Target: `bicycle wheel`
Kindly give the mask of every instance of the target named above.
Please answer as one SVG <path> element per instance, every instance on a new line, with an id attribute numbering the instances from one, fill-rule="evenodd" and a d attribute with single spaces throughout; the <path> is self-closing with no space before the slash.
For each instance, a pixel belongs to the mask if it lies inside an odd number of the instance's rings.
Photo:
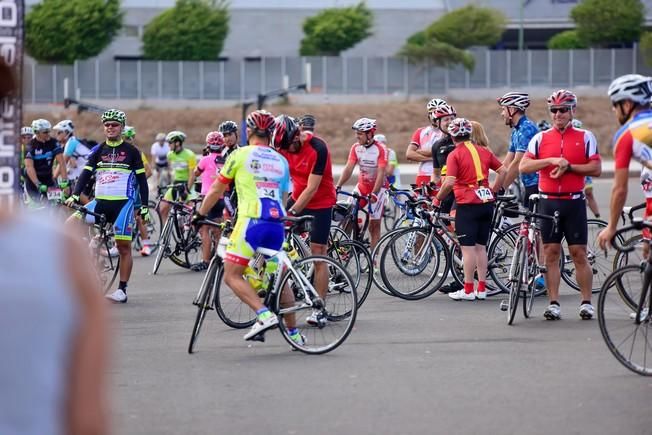
<path id="1" fill-rule="evenodd" d="M 377 266 L 379 263 L 380 256 L 385 246 L 400 229 L 398 230 L 393 230 L 381 236 L 381 237 L 370 255 L 371 261 L 373 265 L 371 277 L 372 281 L 381 292 L 390 296 L 395 296 L 384 284 L 380 276 L 379 269 Z"/>
<path id="2" fill-rule="evenodd" d="M 409 228 L 397 232 L 384 248 L 380 258 L 379 266 L 382 282 L 394 295 L 407 300 L 416 300 L 425 298 L 438 290 L 447 278 L 450 266 L 450 255 L 445 241 L 433 230 L 428 231 L 421 228 Z"/>
<path id="3" fill-rule="evenodd" d="M 214 302 L 215 310 L 219 318 L 228 326 L 232 328 L 239 329 L 247 328 L 253 325 L 256 319 L 256 313 L 248 306 L 240 300 L 229 286 L 223 281 L 224 268 L 220 260 L 220 265 L 215 282 L 215 292 Z"/>
<path id="4" fill-rule="evenodd" d="M 197 307 L 197 312 L 191 336 L 188 347 L 188 353 L 191 354 L 194 352 L 194 347 L 197 341 L 205 316 L 207 310 L 212 310 L 211 302 L 210 298 L 214 293 L 216 278 L 217 273 L 221 263 L 213 258 L 210 264 L 203 279 L 199 297 L 194 303 Z"/>
<path id="5" fill-rule="evenodd" d="M 274 305 L 274 310 L 279 316 L 279 328 L 286 341 L 294 348 L 307 354 L 321 354 L 331 351 L 344 342 L 350 333 L 355 322 L 357 311 L 357 298 L 353 280 L 345 269 L 334 259 L 324 256 L 309 256 L 294 263 L 295 272 L 286 271 L 280 281 L 279 290 L 275 296 Z M 333 292 L 329 291 L 321 305 L 310 306 L 306 303 L 304 287 L 309 283 L 312 287 L 314 280 L 314 274 L 304 275 L 303 270 L 314 271 L 317 263 L 325 263 L 329 273 L 329 281 L 336 281 L 342 284 L 339 291 Z M 307 319 L 314 310 L 318 311 L 317 316 L 323 319 L 318 326 L 312 326 L 307 323 Z M 301 336 L 301 342 L 291 339 L 289 328 L 297 328 Z"/>
<path id="6" fill-rule="evenodd" d="M 103 294 L 106 294 L 112 287 L 119 273 L 120 261 L 120 257 L 111 257 L 108 252 L 108 248 L 104 246 L 98 249 L 105 252 L 99 253 L 97 260 L 99 277 Z"/>
<path id="7" fill-rule="evenodd" d="M 618 270 L 609 275 L 602 288 L 598 300 L 598 321 L 602 336 L 609 350 L 620 363 L 630 370 L 641 375 L 652 376 L 652 349 L 649 311 L 647 316 L 641 316 L 641 322 L 636 321 L 637 311 L 643 285 L 644 266 L 638 265 L 629 265 Z M 650 289 L 646 289 L 646 296 L 643 301 L 645 307 L 649 307 Z M 623 297 L 621 290 L 625 283 L 629 293 L 628 297 Z M 635 300 L 634 305 L 629 302 Z"/>
<path id="8" fill-rule="evenodd" d="M 529 318 L 531 314 L 534 300 L 537 295 L 535 279 L 538 273 L 538 270 L 532 249 L 530 247 L 527 254 L 527 269 L 523 270 L 525 280 L 523 280 L 523 283 L 527 283 L 527 287 L 525 289 L 523 304 L 523 314 L 525 318 Z"/>
<path id="9" fill-rule="evenodd" d="M 642 233 L 629 238 L 624 242 L 624 246 L 633 246 L 634 250 L 629 252 L 619 251 L 615 254 L 612 269 L 615 271 L 627 265 L 638 265 L 645 261 L 646 256 L 645 253 L 649 248 L 649 242 L 643 238 Z"/>
<path id="10" fill-rule="evenodd" d="M 527 254 L 524 243 L 524 239 L 518 239 L 516 252 L 513 258 L 512 265 L 510 269 L 510 280 L 511 282 L 508 303 L 508 325 L 512 325 L 514 320 L 522 287 L 524 273 L 527 273 Z"/>
<path id="11" fill-rule="evenodd" d="M 510 293 L 511 282 L 509 274 L 512 262 L 515 252 L 516 241 L 518 237 L 518 231 L 521 224 L 515 224 L 502 231 L 498 236 L 494 237 L 489 245 L 488 254 L 488 271 L 492 281 L 501 292 Z"/>
<path id="12" fill-rule="evenodd" d="M 383 214 L 383 225 L 386 231 L 392 230 L 396 221 L 398 207 L 391 198 L 385 204 Z"/>
<path id="13" fill-rule="evenodd" d="M 164 257 L 169 255 L 170 233 L 172 229 L 172 219 L 169 217 L 161 233 L 160 244 L 160 248 L 157 253 L 154 264 L 152 274 L 156 274 Z"/>
<path id="14" fill-rule="evenodd" d="M 360 242 L 348 241 L 335 242 L 330 245 L 328 249 L 328 256 L 338 261 L 347 271 L 353 280 L 357 295 L 357 303 L 359 309 L 363 304 L 369 293 L 373 280 L 372 278 L 373 272 L 372 267 L 371 256 L 368 251 Z"/>
<path id="15" fill-rule="evenodd" d="M 454 279 L 460 286 L 464 286 L 464 275 L 462 254 L 461 250 L 461 246 L 455 243 L 451 247 L 451 252 L 450 256 L 451 260 L 451 273 Z M 495 284 L 492 280 L 491 276 L 488 272 L 485 280 L 487 296 L 493 296 L 502 292 L 502 289 Z M 477 279 L 477 270 L 474 277 Z"/>

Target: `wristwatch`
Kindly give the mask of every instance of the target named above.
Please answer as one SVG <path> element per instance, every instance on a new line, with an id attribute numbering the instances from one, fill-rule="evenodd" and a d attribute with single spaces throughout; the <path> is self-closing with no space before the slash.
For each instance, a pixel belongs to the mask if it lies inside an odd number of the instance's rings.
<path id="1" fill-rule="evenodd" d="M 569 163 L 567 167 L 567 171 L 570 172 L 572 172 L 572 167 L 570 163 Z"/>

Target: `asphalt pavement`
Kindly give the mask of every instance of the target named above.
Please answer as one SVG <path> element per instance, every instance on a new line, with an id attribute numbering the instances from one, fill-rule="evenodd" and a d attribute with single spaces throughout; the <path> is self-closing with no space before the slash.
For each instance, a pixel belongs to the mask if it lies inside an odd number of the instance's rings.
<path id="1" fill-rule="evenodd" d="M 600 334 L 597 321 L 580 321 L 577 311 L 580 300 L 578 292 L 564 286 L 560 300 L 563 320 L 551 323 L 541 317 L 547 301 L 540 297 L 535 303 L 533 318 L 524 319 L 519 311 L 514 326 L 507 326 L 505 313 L 499 310 L 500 296 L 477 302 L 455 302 L 439 292 L 422 301 L 405 301 L 387 296 L 374 288 L 358 315 L 354 330 L 344 344 L 328 355 L 314 356 L 293 352 L 277 331 L 269 331 L 266 342 L 252 344 L 241 339 L 245 331 L 227 328 L 212 311 L 208 313 L 195 355 L 186 351 L 197 308 L 191 304 L 204 274 L 187 271 L 166 260 L 156 276 L 150 275 L 154 258 L 137 258 L 129 288 L 129 303 L 112 307 L 113 362 L 111 366 L 112 414 L 113 431 L 117 434 L 500 434 L 652 434 L 652 414 L 648 408 L 652 392 L 652 380 L 629 372 L 610 354 Z M 595 180 L 594 189 L 604 217 L 608 215 L 611 180 Z M 635 180 L 630 181 L 630 205 L 643 201 Z"/>

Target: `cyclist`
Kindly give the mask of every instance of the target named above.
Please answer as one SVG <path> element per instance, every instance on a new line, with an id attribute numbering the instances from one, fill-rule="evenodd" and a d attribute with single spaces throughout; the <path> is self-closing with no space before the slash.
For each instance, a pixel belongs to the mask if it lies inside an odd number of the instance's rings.
<path id="1" fill-rule="evenodd" d="M 95 190 L 95 199 L 84 206 L 89 210 L 106 215 L 107 223 L 112 223 L 120 259 L 120 281 L 116 291 L 106 296 L 109 300 L 118 303 L 127 303 L 127 287 L 133 265 L 131 246 L 134 211 L 134 200 L 138 189 L 143 206 L 139 209 L 142 219 L 149 220 L 148 197 L 148 186 L 141 154 L 136 147 L 123 141 L 121 134 L 126 122 L 126 114 L 119 110 L 111 109 L 104 112 L 100 117 L 104 127 L 106 139 L 91 155 L 75 186 L 73 194 L 66 202 L 70 204 L 79 202 L 81 193 L 94 173 L 96 177 Z M 95 219 L 91 216 L 86 216 L 86 223 L 93 224 Z M 72 218 L 82 218 L 77 212 Z"/>
<path id="2" fill-rule="evenodd" d="M 63 150 L 56 140 L 50 136 L 51 125 L 50 122 L 44 119 L 38 119 L 33 121 L 31 127 L 34 133 L 34 137 L 30 141 L 26 148 L 25 161 L 26 181 L 25 185 L 28 195 L 34 195 L 38 196 L 47 193 L 48 187 L 55 186 L 54 167 L 55 160 L 61 168 L 65 168 L 65 163 L 63 157 Z M 65 190 L 69 185 L 67 175 L 63 174 L 59 183 L 59 187 Z"/>
<path id="3" fill-rule="evenodd" d="M 288 214 L 295 216 L 310 215 L 314 217 L 310 238 L 310 247 L 313 255 L 326 255 L 333 207 L 336 201 L 336 195 L 333 179 L 330 152 L 327 144 L 321 139 L 308 130 L 301 131 L 297 123 L 290 116 L 282 115 L 275 119 L 275 129 L 272 138 L 272 144 L 276 149 L 288 162 L 293 188 L 291 197 L 288 203 Z M 325 264 L 319 264 L 316 270 L 315 287 L 321 296 L 325 299 L 328 286 L 328 272 Z M 326 319 L 320 319 L 316 310 L 307 319 L 308 324 L 317 326 Z"/>
<path id="4" fill-rule="evenodd" d="M 308 131 L 314 133 L 316 122 L 316 120 L 314 116 L 309 114 L 305 114 L 299 119 L 298 124 L 299 128 L 301 132 Z"/>
<path id="5" fill-rule="evenodd" d="M 433 144 L 443 136 L 443 130 L 440 124 L 440 117 L 436 114 L 440 112 L 442 107 L 448 106 L 444 100 L 435 98 L 429 101 L 426 106 L 427 110 L 427 116 L 430 121 L 430 125 L 419 128 L 414 132 L 412 136 L 406 152 L 406 158 L 409 160 L 419 162 L 419 166 L 416 178 L 415 183 L 420 186 L 428 183 L 433 175 Z"/>
<path id="6" fill-rule="evenodd" d="M 374 139 L 376 128 L 376 119 L 360 118 L 353 124 L 352 128 L 355 132 L 357 142 L 352 145 L 346 165 L 341 174 L 337 183 L 337 190 L 351 178 L 355 164 L 359 165 L 359 176 L 355 191 L 364 196 L 371 196 L 372 207 L 369 217 L 370 246 L 372 251 L 380 237 L 381 219 L 384 207 L 386 178 L 385 170 L 387 163 L 387 152 L 385 147 Z"/>
<path id="7" fill-rule="evenodd" d="M 551 125 L 546 119 L 542 120 L 537 124 L 537 127 L 539 131 L 544 131 L 549 129 L 553 127 Z"/>
<path id="8" fill-rule="evenodd" d="M 652 96 L 652 78 L 636 74 L 629 74 L 617 78 L 609 85 L 608 92 L 616 118 L 622 126 L 616 133 L 613 140 L 613 151 L 615 163 L 615 167 L 610 205 L 610 217 L 608 225 L 598 236 L 598 243 L 602 249 L 606 249 L 614 235 L 620 218 L 620 214 L 626 202 L 628 191 L 629 164 L 632 158 L 644 164 L 644 169 L 641 174 L 641 185 L 646 197 L 646 203 L 645 218 L 652 216 L 652 171 L 648 168 L 649 162 L 652 158 L 652 111 L 649 107 Z M 649 238 L 649 231 L 645 231 L 643 236 Z M 645 249 L 649 252 L 649 244 Z"/>
<path id="9" fill-rule="evenodd" d="M 137 189 L 134 204 L 136 224 L 141 237 L 142 245 L 140 252 L 141 256 L 147 256 L 151 255 L 151 241 L 149 240 L 149 236 L 146 224 L 141 217 L 139 211 L 141 206 L 140 195 Z M 123 141 L 131 145 L 136 146 L 134 142 L 136 135 L 136 131 L 134 127 L 130 126 L 125 126 L 122 135 Z M 145 153 L 141 151 L 141 159 L 142 157 L 146 178 L 150 178 L 152 174 L 151 167 Z"/>
<path id="10" fill-rule="evenodd" d="M 531 139 L 538 133 L 538 127 L 526 116 L 526 111 L 530 104 L 530 98 L 527 93 L 517 92 L 509 92 L 497 99 L 498 104 L 501 108 L 501 115 L 506 125 L 512 129 L 508 151 L 507 155 L 503 162 L 504 165 L 507 169 L 507 174 L 504 181 L 504 188 L 508 188 L 519 175 L 519 165 Z M 529 207 L 529 199 L 530 195 L 538 193 L 538 173 L 533 173 L 520 175 L 525 190 L 523 200 L 524 207 Z"/>
<path id="11" fill-rule="evenodd" d="M 218 126 L 218 130 L 223 134 L 226 148 L 223 157 L 225 159 L 234 151 L 238 148 L 238 124 L 234 121 L 229 120 L 223 122 Z M 224 197 L 225 205 L 225 216 L 229 217 L 234 215 L 235 209 L 237 206 L 237 196 L 234 189 L 234 183 L 227 190 L 227 193 Z"/>
<path id="12" fill-rule="evenodd" d="M 192 188 L 194 180 L 194 176 L 193 171 L 196 166 L 196 157 L 194 152 L 188 149 L 184 149 L 183 144 L 186 139 L 185 133 L 178 131 L 172 131 L 166 135 L 166 140 L 170 145 L 171 150 L 166 157 L 172 169 L 172 184 L 177 184 L 181 186 L 168 188 L 160 204 L 161 219 L 163 224 L 167 221 L 171 201 L 185 201 L 194 197 L 194 191 Z"/>
<path id="13" fill-rule="evenodd" d="M 25 175 L 25 159 L 26 151 L 30 142 L 34 136 L 33 129 L 29 126 L 25 126 L 21 128 L 20 135 L 20 144 L 21 148 L 20 153 L 20 159 L 19 163 L 20 167 L 20 179 L 21 187 L 24 186 Z"/>
<path id="14" fill-rule="evenodd" d="M 156 185 L 159 186 L 161 181 L 161 177 L 164 173 L 169 181 L 169 171 L 168 154 L 170 151 L 170 147 L 166 139 L 165 133 L 158 133 L 155 138 L 155 142 L 151 145 L 151 161 L 155 164 L 156 172 Z"/>
<path id="15" fill-rule="evenodd" d="M 585 183 L 584 192 L 586 197 L 587 205 L 594 215 L 596 219 L 600 219 L 600 214 L 598 205 L 596 200 L 593 194 L 593 180 L 591 176 L 587 176 L 585 179 Z M 578 119 L 573 119 L 572 124 L 575 129 L 583 129 L 583 123 Z"/>
<path id="16" fill-rule="evenodd" d="M 388 185 L 392 186 L 396 188 L 400 188 L 401 183 L 400 178 L 400 171 L 396 151 L 389 147 L 388 148 L 386 136 L 382 134 L 377 134 L 373 137 L 377 142 L 385 146 L 387 150 L 388 160 L 386 169 L 387 181 Z"/>
<path id="17" fill-rule="evenodd" d="M 68 178 L 73 186 L 75 184 L 85 165 L 91 150 L 83 144 L 80 140 L 75 137 L 74 132 L 74 126 L 71 120 L 63 120 L 56 124 L 53 129 L 56 133 L 56 137 L 63 149 L 64 160 L 66 164 Z"/>
<path id="18" fill-rule="evenodd" d="M 278 318 L 263 303 L 248 281 L 242 279 L 245 269 L 259 247 L 281 251 L 284 238 L 284 225 L 280 219 L 286 215 L 283 205 L 287 198 L 289 183 L 289 169 L 286 159 L 270 147 L 270 141 L 275 124 L 272 114 L 263 110 L 258 110 L 249 114 L 246 121 L 249 146 L 239 148 L 230 155 L 220 173 L 208 192 L 194 221 L 203 219 L 222 196 L 230 184 L 234 181 L 239 199 L 238 218 L 228 245 L 225 259 L 224 280 L 239 298 L 256 312 L 257 321 L 243 339 L 248 340 L 279 324 Z M 292 339 L 303 342 L 303 338 L 292 319 L 285 319 Z"/>
<path id="19" fill-rule="evenodd" d="M 446 165 L 447 170 L 446 177 L 435 199 L 436 206 L 453 191 L 457 206 L 455 231 L 458 236 L 462 251 L 464 275 L 464 288 L 448 294 L 452 300 L 486 300 L 486 291 L 487 257 L 486 246 L 491 229 L 491 221 L 495 202 L 494 191 L 501 185 L 507 171 L 489 148 L 475 144 L 470 141 L 472 130 L 471 122 L 463 118 L 457 118 L 448 124 L 448 131 L 455 143 L 455 149 L 448 155 Z M 499 173 L 493 186 L 489 186 L 489 169 Z M 478 287 L 474 290 L 474 276 L 477 270 Z"/>
<path id="20" fill-rule="evenodd" d="M 209 150 L 209 154 L 201 159 L 194 171 L 196 176 L 201 178 L 201 195 L 207 195 L 214 181 L 224 165 L 226 157 L 226 152 L 224 138 L 223 134 L 218 131 L 212 131 L 207 134 L 206 139 L 206 144 Z M 191 270 L 196 271 L 202 271 L 207 269 L 211 258 L 211 240 L 219 240 L 220 234 L 219 229 L 212 227 L 203 226 L 199 229 L 202 241 L 202 261 L 191 266 Z M 207 214 L 207 219 L 219 222 L 222 220 L 224 205 L 224 199 L 220 198 Z"/>
<path id="21" fill-rule="evenodd" d="M 547 320 L 557 320 L 561 318 L 561 312 L 558 300 L 560 279 L 559 262 L 562 238 L 565 238 L 576 269 L 576 276 L 581 292 L 582 299 L 578 313 L 582 319 L 591 319 L 594 315 L 594 309 L 591 303 L 592 273 L 587 257 L 587 217 L 584 192 L 584 176 L 599 176 L 601 172 L 601 161 L 595 136 L 588 130 L 575 129 L 571 123 L 577 104 L 577 97 L 570 91 L 562 89 L 553 93 L 547 100 L 553 127 L 548 130 L 537 133 L 532 139 L 518 169 L 523 173 L 532 173 L 539 170 L 540 212 L 551 216 L 556 210 L 561 215 L 557 231 L 553 232 L 553 222 L 545 219 L 540 223 L 546 269 L 545 280 L 550 304 L 543 314 Z"/>

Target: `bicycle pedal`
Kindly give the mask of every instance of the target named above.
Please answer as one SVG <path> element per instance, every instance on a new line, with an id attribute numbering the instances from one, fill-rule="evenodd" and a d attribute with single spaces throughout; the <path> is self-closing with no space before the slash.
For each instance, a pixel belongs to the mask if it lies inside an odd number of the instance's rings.
<path id="1" fill-rule="evenodd" d="M 265 342 L 265 337 L 264 332 L 263 332 L 254 336 L 247 341 L 250 341 Z"/>
<path id="2" fill-rule="evenodd" d="M 539 266 L 539 273 L 547 273 L 547 266 Z"/>

